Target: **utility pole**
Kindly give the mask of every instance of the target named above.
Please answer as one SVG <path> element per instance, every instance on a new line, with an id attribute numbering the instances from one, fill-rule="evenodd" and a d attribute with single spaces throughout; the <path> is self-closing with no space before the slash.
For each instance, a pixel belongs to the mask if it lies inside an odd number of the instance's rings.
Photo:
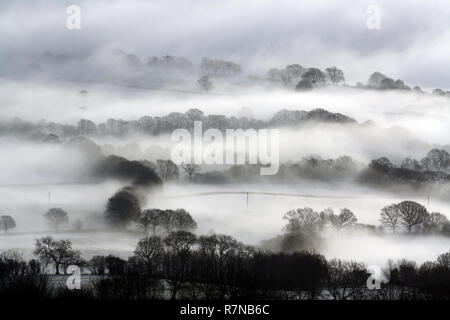
<path id="1" fill-rule="evenodd" d="M 51 194 L 49 190 L 48 195 L 48 209 L 50 209 L 50 196 Z"/>
<path id="2" fill-rule="evenodd" d="M 246 195 L 246 207 L 248 213 L 249 196 L 249 192 L 247 192 Z"/>

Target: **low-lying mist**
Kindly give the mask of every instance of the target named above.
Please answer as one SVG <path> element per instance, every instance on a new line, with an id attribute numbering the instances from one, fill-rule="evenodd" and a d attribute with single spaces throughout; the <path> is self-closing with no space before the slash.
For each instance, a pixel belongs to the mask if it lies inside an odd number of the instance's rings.
<path id="1" fill-rule="evenodd" d="M 239 185 L 213 186 L 209 185 L 185 186 L 165 184 L 163 191 L 150 195 L 144 208 L 176 209 L 185 208 L 198 223 L 198 234 L 222 233 L 228 234 L 245 243 L 259 245 L 264 241 L 283 233 L 283 228 L 286 223 L 282 216 L 290 209 L 308 207 L 319 210 L 329 207 L 337 211 L 341 208 L 348 208 L 356 214 L 359 223 L 379 225 L 379 212 L 385 206 L 405 199 L 373 190 L 347 185 L 338 185 L 332 186 L 306 181 L 295 186 L 253 185 Z M 131 255 L 139 238 L 143 237 L 138 233 L 115 233 L 109 230 L 104 221 L 103 214 L 106 199 L 120 187 L 116 182 L 91 185 L 76 185 L 14 188 L 10 189 L 0 188 L 1 210 L 15 216 L 18 227 L 7 236 L 1 235 L 0 249 L 17 248 L 30 255 L 34 239 L 49 233 L 42 214 L 48 209 L 48 198 L 47 191 L 51 191 L 51 206 L 63 207 L 69 214 L 70 222 L 79 219 L 83 222 L 83 231 L 75 233 L 69 225 L 66 229 L 54 234 L 57 238 L 69 238 L 73 241 L 74 247 L 81 250 L 87 255 L 113 252 L 125 257 Z M 342 230 L 323 234 L 324 240 L 319 250 L 327 257 L 333 257 L 363 261 L 370 264 L 384 265 L 388 259 L 405 258 L 420 262 L 432 259 L 449 248 L 450 244 L 448 237 L 428 235 L 417 235 L 407 236 L 371 234 L 365 231 L 350 231 Z M 447 205 L 431 198 L 429 210 L 446 213 Z M 249 194 L 248 208 L 246 194 L 230 194 L 225 192 L 242 192 L 240 191 L 282 193 L 286 195 L 263 195 Z M 426 197 L 410 199 L 426 204 Z M 201 195 L 206 192 L 216 192 L 220 194 Z"/>

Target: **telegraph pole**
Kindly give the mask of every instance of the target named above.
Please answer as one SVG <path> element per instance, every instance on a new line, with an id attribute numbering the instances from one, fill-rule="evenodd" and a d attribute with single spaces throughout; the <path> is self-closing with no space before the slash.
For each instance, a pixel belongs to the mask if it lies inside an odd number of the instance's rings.
<path id="1" fill-rule="evenodd" d="M 249 192 L 247 192 L 246 195 L 246 203 L 247 213 L 248 211 L 249 197 Z"/>

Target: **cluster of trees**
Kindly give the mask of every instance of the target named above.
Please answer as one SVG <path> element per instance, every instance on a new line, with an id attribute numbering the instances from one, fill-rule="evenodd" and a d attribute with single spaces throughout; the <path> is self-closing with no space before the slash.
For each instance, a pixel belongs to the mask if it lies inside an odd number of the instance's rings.
<path id="1" fill-rule="evenodd" d="M 440 234 L 446 236 L 450 236 L 450 222 L 445 215 L 438 212 L 428 213 L 427 209 L 420 204 L 412 201 L 404 201 L 397 204 L 389 205 L 381 209 L 380 218 L 382 226 L 360 224 L 355 214 L 347 208 L 341 208 L 339 214 L 334 213 L 333 209 L 328 208 L 319 212 L 309 207 L 294 209 L 287 212 L 283 217 L 287 222 L 283 234 L 263 242 L 263 246 L 275 251 L 281 251 L 285 253 L 291 253 L 303 250 L 320 250 L 324 244 L 325 240 L 323 236 L 323 232 L 331 229 L 337 231 L 345 229 L 375 233 L 382 235 L 386 232 L 383 227 L 398 232 L 402 226 L 409 234 L 413 232 L 417 234 Z"/>
<path id="2" fill-rule="evenodd" d="M 399 203 L 394 204 L 384 207 L 381 211 L 381 222 L 386 226 L 392 229 L 394 233 L 402 226 L 410 233 L 414 231 L 426 233 L 443 233 L 450 234 L 450 222 L 446 217 L 446 216 L 438 212 L 429 213 L 423 205 L 412 201 L 404 201 Z"/>
<path id="3" fill-rule="evenodd" d="M 104 135 L 119 136 L 125 136 L 129 134 L 139 133 L 153 135 L 169 133 L 176 129 L 182 128 L 192 130 L 194 121 L 202 121 L 203 129 L 215 128 L 223 131 L 227 129 L 255 129 L 285 126 L 296 126 L 313 121 L 332 123 L 357 123 L 354 119 L 338 113 L 333 113 L 320 108 L 309 111 L 291 110 L 282 110 L 276 113 L 269 121 L 258 120 L 246 117 L 228 117 L 221 115 L 205 115 L 201 110 L 191 109 L 184 113 L 174 112 L 162 117 L 143 116 L 138 120 L 109 119 L 104 123 L 97 124 L 87 119 L 81 119 L 77 125 L 73 125 L 42 121 L 38 123 L 33 123 L 15 119 L 9 122 L 5 122 L 0 125 L 0 135 L 20 135 L 47 142 L 60 142 L 60 138 L 66 138 L 82 136 L 100 136 Z"/>
<path id="4" fill-rule="evenodd" d="M 444 214 L 437 212 L 429 213 L 427 209 L 419 203 L 407 200 L 402 202 L 389 205 L 381 209 L 380 218 L 381 224 L 394 232 L 398 232 L 403 227 L 409 233 L 413 232 L 425 234 L 428 233 L 441 233 L 450 235 L 450 222 Z M 312 232 L 315 233 L 323 231 L 326 227 L 331 227 L 337 230 L 352 227 L 365 227 L 375 231 L 375 226 L 357 224 L 357 218 L 353 212 L 346 208 L 341 209 L 339 214 L 335 214 L 331 208 L 318 212 L 308 207 L 288 211 L 283 218 L 289 222 L 285 228 L 288 234 L 292 234 L 299 233 L 311 235 Z M 309 249 L 314 247 L 304 247 Z"/>
<path id="5" fill-rule="evenodd" d="M 23 259 L 21 255 L 14 251 L 10 250 L 0 253 L 0 299 L 13 298 L 22 299 L 20 298 L 43 299 L 50 298 L 51 289 L 47 275 L 43 272 L 43 268 L 38 260 L 33 259 L 27 262 Z"/>
<path id="6" fill-rule="evenodd" d="M 375 72 L 370 75 L 370 76 L 368 80 L 368 87 L 370 88 L 384 90 L 411 90 L 410 86 L 405 85 L 403 81 L 398 79 L 399 80 L 394 80 L 379 72 Z M 416 87 L 415 90 L 420 91 L 422 90 L 418 87 Z"/>
<path id="7" fill-rule="evenodd" d="M 298 64 L 291 64 L 282 69 L 270 69 L 268 72 L 268 78 L 273 81 L 280 81 L 286 86 L 290 86 L 295 85 L 296 90 L 304 90 L 311 89 L 317 86 L 321 86 L 327 83 L 331 83 L 335 85 L 345 82 L 345 79 L 343 71 L 335 66 L 327 68 L 323 71 L 317 68 L 306 68 Z"/>
<path id="8" fill-rule="evenodd" d="M 345 79 L 344 72 L 340 69 L 334 66 L 327 68 L 323 71 L 317 68 L 306 68 L 298 64 L 291 64 L 282 69 L 278 69 L 274 68 L 269 70 L 267 74 L 270 81 L 282 82 L 285 86 L 290 87 L 294 85 L 297 91 L 304 91 L 323 86 L 329 83 L 336 85 L 341 83 L 345 83 Z M 378 71 L 371 74 L 366 85 L 360 82 L 356 83 L 357 88 L 373 89 L 380 90 L 401 90 L 412 91 L 419 93 L 425 93 L 420 87 L 416 86 L 412 89 L 401 80 L 399 79 L 395 80 Z M 445 91 L 438 88 L 432 91 L 432 95 L 443 96 L 450 96 L 450 91 Z"/>
<path id="9" fill-rule="evenodd" d="M 141 212 L 141 203 L 145 202 L 148 194 L 148 191 L 162 184 L 162 180 L 151 166 L 139 161 L 130 161 L 124 158 L 112 155 L 106 158 L 99 167 L 98 171 L 102 174 L 109 177 L 113 176 L 117 178 L 131 180 L 131 184 L 120 189 L 113 195 L 108 200 L 106 204 L 105 217 L 108 223 L 115 228 L 125 229 L 129 222 L 136 219 Z M 173 168 L 165 168 L 164 172 L 168 177 L 172 175 Z M 164 162 L 164 165 L 160 161 L 159 165 L 162 170 L 165 165 L 170 166 L 170 162 Z"/>
<path id="10" fill-rule="evenodd" d="M 143 228 L 145 234 L 147 234 L 150 227 L 154 236 L 162 229 L 163 229 L 167 235 L 174 231 L 192 231 L 197 228 L 197 224 L 190 214 L 184 209 L 179 209 L 174 210 L 168 209 L 164 210 L 160 209 L 147 209 L 142 211 L 139 215 L 136 220 L 137 225 Z"/>
<path id="11" fill-rule="evenodd" d="M 217 59 L 213 59 L 206 57 L 202 58 L 200 68 L 203 73 L 207 75 L 218 76 L 236 76 L 242 73 L 241 66 L 233 62 Z"/>
<path id="12" fill-rule="evenodd" d="M 180 57 L 168 55 L 164 55 L 166 56 L 159 57 L 153 56 L 148 58 L 146 64 L 147 67 L 156 68 L 165 68 L 163 69 L 171 68 L 181 70 L 189 70 L 193 69 L 194 65 L 191 61 L 184 57 Z"/>
<path id="13" fill-rule="evenodd" d="M 331 181 L 354 180 L 361 183 L 379 184 L 388 185 L 395 181 L 410 184 L 445 183 L 450 181 L 450 155 L 446 150 L 433 149 L 420 161 L 409 158 L 404 159 L 399 165 L 393 164 L 389 159 L 384 157 L 370 161 L 368 166 L 358 162 L 348 156 L 342 156 L 335 159 L 324 159 L 317 155 L 306 156 L 297 162 L 281 164 L 277 175 L 261 177 L 259 173 L 260 166 L 247 164 L 231 166 L 228 170 L 216 171 L 209 171 L 196 174 L 194 181 L 202 183 L 234 183 L 254 181 L 254 182 L 271 180 L 271 182 L 284 181 L 294 181 L 303 178 Z"/>
<path id="14" fill-rule="evenodd" d="M 327 261 L 322 255 L 305 251 L 287 254 L 270 252 L 240 243 L 230 236 L 217 234 L 205 236 L 197 236 L 187 231 L 175 231 L 162 238 L 158 236 L 145 237 L 138 242 L 133 255 L 126 260 L 112 255 L 104 256 L 94 256 L 88 261 L 79 258 L 79 252 L 72 249 L 70 240 L 36 239 L 35 250 L 38 260 L 24 261 L 19 255 L 11 253 L 0 254 L 0 297 L 16 294 L 23 298 L 37 295 L 41 298 L 81 296 L 86 299 L 179 299 L 202 300 L 252 299 L 332 299 L 338 300 L 383 299 L 445 299 L 450 297 L 450 252 L 440 255 L 436 261 L 428 261 L 419 266 L 410 261 L 401 260 L 396 263 L 390 261 L 383 270 L 382 289 L 370 291 L 367 286 L 368 271 L 364 263 L 334 259 Z M 52 266 L 56 273 L 69 263 L 78 265 L 86 273 L 93 275 L 93 280 L 80 291 L 70 291 L 64 288 L 56 290 L 49 285 L 48 268 Z"/>
<path id="15" fill-rule="evenodd" d="M 260 165 L 244 164 L 246 165 L 235 165 L 226 170 L 218 171 L 209 171 L 195 174 L 193 181 L 203 183 L 243 183 L 264 181 L 277 182 L 294 182 L 301 178 L 314 179 L 328 181 L 334 181 L 349 180 L 357 177 L 360 171 L 364 166 L 348 156 L 342 156 L 335 159 L 324 159 L 316 155 L 311 155 L 302 158 L 299 162 L 280 164 L 278 174 L 271 176 L 260 176 Z"/>
<path id="16" fill-rule="evenodd" d="M 274 68 L 269 70 L 267 74 L 269 80 L 282 83 L 287 87 L 295 86 L 296 91 L 303 91 L 312 89 L 316 87 L 320 87 L 330 83 L 334 85 L 345 83 L 345 79 L 344 72 L 340 69 L 334 66 L 327 68 L 323 71 L 317 68 L 306 68 L 298 64 L 291 64 L 282 69 L 278 69 Z M 412 89 L 401 80 L 399 79 L 395 80 L 378 71 L 371 74 L 366 85 L 360 82 L 355 85 L 359 88 L 381 90 L 398 90 L 413 91 L 419 93 L 425 93 L 420 87 L 416 86 Z M 450 96 L 450 91 L 445 91 L 438 88 L 432 91 L 432 95 L 443 96 Z"/>
<path id="17" fill-rule="evenodd" d="M 305 250 L 316 250 L 321 248 L 323 240 L 320 235 L 325 229 L 331 228 L 338 231 L 345 228 L 350 228 L 356 225 L 358 219 L 353 212 L 347 208 L 342 208 L 338 214 L 334 213 L 333 209 L 329 208 L 318 212 L 308 207 L 289 210 L 282 218 L 287 220 L 287 224 L 284 228 L 285 233 L 281 236 L 266 241 L 265 245 L 286 253 L 290 253 Z"/>
<path id="18" fill-rule="evenodd" d="M 369 170 L 362 178 L 368 181 L 377 180 L 381 182 L 385 180 L 394 180 L 415 183 L 423 183 L 434 182 L 445 183 L 450 181 L 449 169 L 450 167 L 450 156 L 447 151 L 438 149 L 432 149 L 425 157 L 419 161 L 415 159 L 407 158 L 402 161 L 400 165 L 396 165 L 387 158 L 385 157 L 373 160 L 369 165 Z"/>
<path id="19" fill-rule="evenodd" d="M 154 233 L 159 229 L 164 229 L 168 233 L 174 230 L 194 230 L 198 226 L 187 210 L 181 209 L 171 210 L 151 209 L 141 210 L 140 202 L 137 196 L 131 191 L 124 187 L 108 199 L 105 212 L 105 217 L 108 223 L 112 226 L 121 229 L 125 229 L 131 222 L 135 222 L 139 226 L 147 233 L 150 227 Z"/>
<path id="20" fill-rule="evenodd" d="M 195 71 L 195 66 L 193 62 L 184 57 L 173 56 L 168 54 L 160 57 L 153 56 L 143 60 L 136 55 L 122 50 L 115 50 L 113 53 L 117 62 L 135 69 L 141 69 L 145 66 L 157 71 L 168 72 L 172 71 L 189 72 Z M 205 57 L 201 59 L 199 71 L 209 75 L 218 76 L 238 76 L 241 72 L 241 68 L 238 64 L 228 61 Z"/>
<path id="21" fill-rule="evenodd" d="M 157 187 L 162 184 L 162 180 L 155 171 L 157 168 L 161 170 L 160 174 L 165 177 L 172 178 L 174 169 L 171 162 L 160 162 L 154 167 L 149 166 L 140 161 L 130 161 L 125 158 L 114 155 L 110 155 L 99 162 L 95 170 L 97 176 L 126 180 L 130 181 L 132 186 L 143 187 Z"/>
<path id="22" fill-rule="evenodd" d="M 360 82 L 357 83 L 356 87 L 361 88 L 367 89 L 384 90 L 398 90 L 413 91 L 417 93 L 424 94 L 425 92 L 418 86 L 416 86 L 411 89 L 411 87 L 407 85 L 403 81 L 399 79 L 395 80 L 391 78 L 380 72 L 376 71 L 371 74 L 366 85 Z M 441 96 L 445 96 L 450 97 L 450 91 L 445 91 L 441 89 L 437 88 L 432 91 L 432 95 Z"/>

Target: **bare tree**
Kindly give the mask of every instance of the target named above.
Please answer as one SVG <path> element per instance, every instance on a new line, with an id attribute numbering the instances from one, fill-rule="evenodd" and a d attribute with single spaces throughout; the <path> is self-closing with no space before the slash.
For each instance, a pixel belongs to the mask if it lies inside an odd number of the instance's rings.
<path id="1" fill-rule="evenodd" d="M 200 169 L 200 165 L 192 163 L 182 163 L 182 165 L 181 165 L 188 179 L 189 183 L 191 183 L 193 178 L 195 175 Z"/>
<path id="2" fill-rule="evenodd" d="M 364 280 L 367 279 L 366 268 L 363 264 L 352 261 L 344 261 L 336 259 L 333 259 L 328 262 L 328 274 L 326 284 L 328 291 L 334 300 L 361 299 L 363 296 L 363 290 L 365 284 Z"/>
<path id="3" fill-rule="evenodd" d="M 39 257 L 40 260 L 43 264 L 48 265 L 52 263 L 54 264 L 56 270 L 56 274 L 60 274 L 59 270 L 61 265 L 65 264 L 70 260 L 74 260 L 75 257 L 79 257 L 79 252 L 72 249 L 72 244 L 70 240 L 61 240 L 57 241 L 52 238 L 54 237 L 48 236 L 36 240 L 34 254 Z"/>
<path id="4" fill-rule="evenodd" d="M 333 215 L 329 217 L 331 224 L 335 227 L 339 229 L 354 225 L 357 221 L 356 217 L 352 211 L 346 208 L 344 208 L 340 210 L 340 214 L 338 215 Z"/>
<path id="5" fill-rule="evenodd" d="M 156 228 L 159 226 L 163 226 L 165 218 L 165 215 L 163 210 L 157 209 L 147 209 L 142 211 L 140 215 L 137 219 L 136 221 L 138 225 L 142 226 L 146 235 L 148 232 L 148 227 L 152 227 L 153 234 L 154 236 L 156 232 Z"/>
<path id="6" fill-rule="evenodd" d="M 3 215 L 1 216 L 0 217 L 0 229 L 3 229 L 6 235 L 8 229 L 15 228 L 16 226 L 16 224 L 15 219 L 8 215 Z"/>
<path id="7" fill-rule="evenodd" d="M 407 228 L 408 232 L 411 232 L 414 227 L 423 223 L 426 222 L 429 217 L 429 213 L 427 211 L 425 207 L 418 203 L 411 201 L 404 201 L 398 204 L 400 212 L 400 220 L 403 225 Z"/>
<path id="8" fill-rule="evenodd" d="M 306 228 L 313 231 L 317 231 L 319 228 L 321 220 L 319 213 L 318 213 L 311 208 L 305 207 L 306 208 L 301 208 L 288 211 L 283 218 L 288 221 L 288 225 L 285 227 L 290 231 L 294 231 L 300 228 Z"/>
<path id="9" fill-rule="evenodd" d="M 165 229 L 168 235 L 174 231 L 191 231 L 197 229 L 197 224 L 191 216 L 186 210 L 182 209 L 172 210 L 168 209 L 163 211 L 162 215 L 163 215 L 161 224 Z"/>
<path id="10" fill-rule="evenodd" d="M 201 76 L 197 81 L 197 84 L 200 90 L 206 92 L 210 91 L 213 87 L 213 83 L 211 79 L 208 76 L 204 75 L 205 76 Z"/>
<path id="11" fill-rule="evenodd" d="M 391 228 L 395 234 L 398 225 L 400 224 L 400 210 L 398 205 L 396 204 L 392 204 L 381 209 L 381 214 L 380 212 L 381 220 L 382 224 Z"/>
<path id="12" fill-rule="evenodd" d="M 146 262 L 147 264 L 156 266 L 161 259 L 163 255 L 164 251 L 164 246 L 162 241 L 160 237 L 156 236 L 148 237 L 140 239 L 135 250 L 134 253 L 138 258 Z"/>
<path id="13" fill-rule="evenodd" d="M 424 222 L 424 226 L 426 231 L 431 232 L 441 231 L 444 227 L 446 225 L 450 224 L 450 223 L 446 216 L 438 212 L 434 212 L 430 214 L 428 219 Z"/>
<path id="14" fill-rule="evenodd" d="M 189 213 L 184 209 L 175 209 L 177 210 L 171 212 L 171 216 L 172 224 L 176 230 L 180 230 L 191 231 L 195 230 L 197 228 L 197 224 Z"/>
<path id="15" fill-rule="evenodd" d="M 47 220 L 48 224 L 54 228 L 57 233 L 59 229 L 59 228 L 62 224 L 66 224 L 70 221 L 69 220 L 67 212 L 60 208 L 50 208 L 44 215 L 44 216 Z"/>
<path id="16" fill-rule="evenodd" d="M 182 288 L 185 282 L 187 282 L 191 273 L 190 266 L 192 255 L 191 249 L 197 240 L 195 235 L 187 231 L 177 231 L 172 233 L 164 240 L 167 250 L 164 263 L 164 275 L 171 289 L 171 300 L 175 299 L 178 291 Z"/>

